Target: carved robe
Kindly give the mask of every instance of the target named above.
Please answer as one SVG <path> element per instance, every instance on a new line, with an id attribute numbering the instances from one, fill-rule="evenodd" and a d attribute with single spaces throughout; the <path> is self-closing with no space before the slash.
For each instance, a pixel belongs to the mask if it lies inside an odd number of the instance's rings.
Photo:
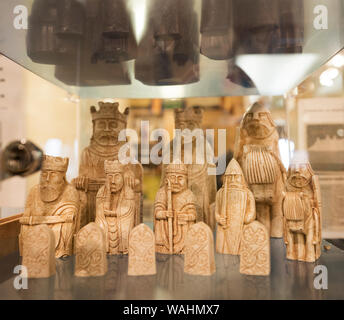
<path id="1" fill-rule="evenodd" d="M 107 252 L 110 254 L 127 254 L 129 245 L 129 235 L 135 224 L 135 215 L 137 204 L 134 191 L 129 189 L 127 190 L 122 189 L 117 197 L 117 201 L 113 201 L 115 196 L 110 193 L 104 185 L 99 191 L 97 195 L 96 208 L 96 223 L 104 230 L 107 247 Z"/>
<path id="2" fill-rule="evenodd" d="M 32 224 L 33 225 L 47 224 L 53 231 L 55 238 L 55 256 L 59 258 L 66 255 L 72 255 L 73 251 L 73 238 L 78 230 L 80 223 L 80 200 L 78 192 L 73 186 L 67 184 L 64 190 L 58 199 L 52 202 L 46 203 L 41 200 L 39 185 L 36 185 L 31 191 L 28 197 L 24 214 L 20 221 L 22 225 L 20 240 L 26 232 Z"/>
<path id="3" fill-rule="evenodd" d="M 87 214 L 82 218 L 81 227 L 87 224 L 87 223 L 95 221 L 96 209 L 96 198 L 98 190 L 105 184 L 105 177 L 104 164 L 105 160 L 118 160 L 118 155 L 119 147 L 101 147 L 92 142 L 91 145 L 83 150 L 81 157 L 79 172 L 79 176 L 84 176 L 89 179 L 88 184 L 85 190 L 87 197 Z M 143 170 L 141 164 L 129 164 L 130 170 L 134 171 L 135 178 L 139 180 L 139 184 L 135 187 L 135 196 L 137 201 L 142 205 L 141 186 L 142 182 Z M 137 211 L 135 214 L 135 224 L 139 224 L 142 220 L 141 213 L 141 206 L 137 206 Z"/>
<path id="4" fill-rule="evenodd" d="M 196 198 L 190 189 L 187 189 L 179 193 L 175 194 L 172 193 L 173 227 L 173 254 L 184 254 L 184 248 L 186 235 L 190 226 L 195 223 L 196 217 Z M 162 187 L 158 192 L 155 200 L 154 211 L 155 218 L 154 222 L 155 222 L 154 228 L 156 237 L 156 251 L 165 254 L 169 254 L 170 250 L 169 241 L 169 236 L 168 219 L 159 219 L 159 212 L 168 210 L 166 187 Z"/>
<path id="5" fill-rule="evenodd" d="M 217 222 L 221 217 L 226 218 L 227 226 L 223 226 L 218 223 L 216 237 L 216 249 L 217 253 L 239 255 L 240 253 L 240 246 L 244 224 L 248 224 L 254 220 L 256 215 L 255 208 L 255 200 L 251 191 L 246 188 L 238 186 L 233 186 L 229 187 L 225 185 L 217 192 L 215 215 Z"/>

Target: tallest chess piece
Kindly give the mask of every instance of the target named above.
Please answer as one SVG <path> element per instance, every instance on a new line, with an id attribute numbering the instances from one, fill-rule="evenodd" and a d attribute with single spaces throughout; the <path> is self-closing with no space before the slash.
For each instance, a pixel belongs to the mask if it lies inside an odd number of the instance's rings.
<path id="1" fill-rule="evenodd" d="M 234 157 L 242 167 L 246 181 L 254 195 L 256 203 L 257 220 L 264 224 L 270 232 L 270 236 L 278 238 L 283 237 L 283 224 L 282 203 L 284 187 L 284 182 L 286 178 L 286 171 L 280 159 L 278 144 L 279 136 L 274 122 L 268 109 L 256 102 L 245 115 L 241 123 L 240 132 L 237 136 L 236 147 Z"/>
<path id="2" fill-rule="evenodd" d="M 118 155 L 120 148 L 127 142 L 122 142 L 117 139 L 122 129 L 126 129 L 127 119 L 129 112 L 128 108 L 122 113 L 118 110 L 119 103 L 107 103 L 99 102 L 100 109 L 97 111 L 95 107 L 91 107 L 91 112 L 93 123 L 93 135 L 89 146 L 83 150 L 79 171 L 79 177 L 74 180 L 77 189 L 85 191 L 87 195 L 87 213 L 81 222 L 81 227 L 90 222 L 95 222 L 95 212 L 96 196 L 98 191 L 105 183 L 104 161 L 107 160 L 111 161 L 118 160 Z M 128 164 L 128 166 L 134 174 L 131 180 L 133 187 L 136 179 L 140 181 L 134 187 L 136 201 L 141 204 L 142 177 L 143 171 L 141 164 Z M 135 226 L 141 220 L 140 213 L 140 206 L 137 206 L 138 209 L 135 215 Z"/>

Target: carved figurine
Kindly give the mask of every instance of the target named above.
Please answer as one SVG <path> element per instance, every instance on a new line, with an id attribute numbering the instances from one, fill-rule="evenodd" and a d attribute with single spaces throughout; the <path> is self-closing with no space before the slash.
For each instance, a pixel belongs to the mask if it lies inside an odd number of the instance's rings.
<path id="1" fill-rule="evenodd" d="M 271 270 L 270 245 L 270 237 L 266 227 L 261 223 L 257 221 L 253 221 L 253 222 L 249 224 L 244 226 L 241 244 L 240 253 L 240 273 L 248 275 L 265 276 L 269 275 Z"/>
<path id="2" fill-rule="evenodd" d="M 66 181 L 66 172 L 68 167 L 69 159 L 49 156 L 44 156 L 40 178 L 40 183 L 32 188 L 27 199 L 25 211 L 20 221 L 21 225 L 20 246 L 23 238 L 27 230 L 33 225 L 47 224 L 52 230 L 55 236 L 55 256 L 58 258 L 72 255 L 73 251 L 73 240 L 74 236 L 79 229 L 80 223 L 80 214 L 83 205 L 78 192 L 75 188 Z"/>
<path id="3" fill-rule="evenodd" d="M 80 230 L 76 236 L 75 247 L 75 276 L 82 277 L 102 276 L 106 274 L 107 270 L 106 243 L 104 234 L 100 227 L 94 223 L 90 223 L 84 227 Z"/>
<path id="4" fill-rule="evenodd" d="M 134 228 L 131 232 L 129 236 L 129 244 L 128 267 L 128 275 L 133 276 L 148 275 L 152 275 L 156 274 L 155 244 L 155 237 L 153 231 L 149 227 L 144 224 L 140 224 Z"/>
<path id="5" fill-rule="evenodd" d="M 99 189 L 105 184 L 104 160 L 118 160 L 118 154 L 120 149 L 126 142 L 118 141 L 119 133 L 126 128 L 129 111 L 128 107 L 122 114 L 118 109 L 119 103 L 107 103 L 99 102 L 100 108 L 98 112 L 94 106 L 91 107 L 91 112 L 93 123 L 93 135 L 91 139 L 90 146 L 86 148 L 82 152 L 78 178 L 74 179 L 73 183 L 76 185 L 77 189 L 85 191 L 87 195 L 87 211 L 86 215 L 81 222 L 81 227 L 90 222 L 95 222 L 96 207 L 96 196 Z M 128 164 L 127 166 L 134 175 L 125 177 L 135 192 L 136 202 L 141 203 L 142 180 L 143 170 L 141 164 Z M 138 206 L 135 215 L 135 225 L 141 221 L 141 206 Z M 138 183 L 134 183 L 137 179 Z"/>
<path id="6" fill-rule="evenodd" d="M 185 243 L 184 272 L 189 274 L 209 276 L 213 274 L 216 270 L 214 252 L 214 244 L 213 233 L 209 226 L 202 222 L 192 225 L 188 231 Z"/>
<path id="7" fill-rule="evenodd" d="M 118 160 L 112 161 L 105 160 L 104 166 L 106 175 L 106 181 L 105 186 L 101 187 L 97 194 L 96 207 L 96 223 L 102 228 L 105 233 L 107 252 L 110 254 L 128 254 L 128 244 L 130 231 L 134 228 L 135 222 L 135 215 L 139 205 L 136 200 L 135 192 L 132 188 L 132 186 L 125 177 L 125 171 L 130 173 L 127 167 L 119 162 Z"/>
<path id="8" fill-rule="evenodd" d="M 183 134 L 183 138 L 179 147 L 174 138 L 167 147 L 170 148 L 170 160 L 163 163 L 171 163 L 177 159 L 186 165 L 188 174 L 188 188 L 195 194 L 197 201 L 197 223 L 202 221 L 210 226 L 212 230 L 215 230 L 214 206 L 217 188 L 216 181 L 216 174 L 212 175 L 208 175 L 208 168 L 214 169 L 215 165 L 212 158 L 213 152 L 212 147 L 204 137 L 203 148 L 197 147 L 197 136 L 193 137 L 187 133 Z M 183 131 L 187 129 L 191 131 L 196 130 L 202 132 L 201 126 L 203 113 L 202 109 L 198 107 L 193 108 L 175 109 L 175 128 Z M 162 170 L 161 186 L 164 185 L 167 165 L 163 165 Z M 190 154 L 190 159 L 184 151 L 189 149 L 192 151 L 192 159 Z"/>
<path id="9" fill-rule="evenodd" d="M 281 207 L 286 176 L 286 171 L 280 159 L 278 144 L 279 136 L 269 110 L 260 104 L 256 102 L 245 115 L 241 123 L 240 132 L 237 137 L 236 147 L 234 157 L 240 165 L 243 171 L 246 181 L 254 195 L 256 203 L 256 207 L 257 219 L 267 227 L 271 237 L 279 238 L 283 236 L 283 216 Z"/>
<path id="10" fill-rule="evenodd" d="M 36 225 L 34 226 L 28 226 L 27 231 L 23 236 L 22 259 L 22 265 L 27 268 L 28 276 L 30 278 L 48 278 L 56 273 L 55 246 L 55 239 L 53 231 L 46 225 Z"/>
<path id="11" fill-rule="evenodd" d="M 256 219 L 255 202 L 254 196 L 248 188 L 242 171 L 238 162 L 233 158 L 226 169 L 223 187 L 218 191 L 216 199 L 215 217 L 218 223 L 216 237 L 216 251 L 219 253 L 225 254 L 240 255 L 240 244 L 244 226 L 252 222 Z"/>
<path id="12" fill-rule="evenodd" d="M 185 238 L 190 226 L 196 222 L 196 204 L 197 200 L 192 191 L 188 187 L 188 171 L 185 165 L 181 164 L 169 164 L 166 169 L 165 184 L 159 190 L 155 198 L 154 211 L 154 226 L 156 241 L 156 252 L 166 254 L 184 254 Z"/>
<path id="13" fill-rule="evenodd" d="M 301 161 L 299 162 L 293 162 L 290 166 L 288 172 L 288 178 L 286 184 L 286 194 L 283 202 L 284 224 L 284 238 L 287 248 L 287 259 L 311 262 L 317 261 L 321 254 L 321 225 L 322 221 L 321 214 L 321 201 L 320 188 L 318 178 L 314 173 L 308 161 Z"/>

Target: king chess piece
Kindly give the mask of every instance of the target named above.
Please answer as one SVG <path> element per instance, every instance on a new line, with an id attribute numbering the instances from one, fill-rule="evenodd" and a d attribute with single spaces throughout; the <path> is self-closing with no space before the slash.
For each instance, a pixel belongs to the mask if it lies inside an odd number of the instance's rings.
<path id="1" fill-rule="evenodd" d="M 205 222 L 214 231 L 216 223 L 214 213 L 214 207 L 217 189 L 216 180 L 216 174 L 210 175 L 207 169 L 215 170 L 215 165 L 213 159 L 213 150 L 210 144 L 204 137 L 204 133 L 201 127 L 203 115 L 202 109 L 198 107 L 193 108 L 175 109 L 175 128 L 180 131 L 183 138 L 179 140 L 178 135 L 173 139 L 167 147 L 171 151 L 165 153 L 171 157 L 165 163 L 172 163 L 175 158 L 185 164 L 187 171 L 188 188 L 192 191 L 196 198 L 197 222 Z M 163 165 L 162 170 L 161 187 L 165 182 L 167 165 Z M 200 141 L 203 145 L 203 148 L 199 148 L 198 144 Z M 185 153 L 184 150 L 191 150 L 190 154 Z M 191 133 L 195 133 L 194 137 Z"/>
<path id="2" fill-rule="evenodd" d="M 118 160 L 112 161 L 105 160 L 104 166 L 106 177 L 106 181 L 104 186 L 100 188 L 97 194 L 96 207 L 96 224 L 101 227 L 105 234 L 107 252 L 110 254 L 128 254 L 129 239 L 129 235 L 135 224 L 136 213 L 138 212 L 139 203 L 137 202 L 133 185 L 130 180 L 134 173 L 128 169 L 125 165 L 121 164 Z"/>
<path id="3" fill-rule="evenodd" d="M 120 149 L 126 142 L 119 141 L 118 137 L 121 131 L 126 129 L 129 111 L 128 107 L 123 113 L 119 112 L 119 103 L 107 103 L 99 102 L 99 111 L 92 105 L 91 111 L 93 126 L 93 135 L 89 146 L 83 150 L 81 157 L 79 172 L 79 177 L 72 181 L 78 189 L 84 191 L 87 195 L 87 212 L 81 223 L 82 226 L 95 221 L 96 207 L 96 196 L 98 191 L 105 183 L 105 177 L 104 164 L 105 160 L 112 161 L 118 159 Z M 142 220 L 141 212 L 142 200 L 142 185 L 143 169 L 140 163 L 135 164 L 128 164 L 127 167 L 133 174 L 130 178 L 128 175 L 129 182 L 134 190 L 134 194 L 136 201 L 139 205 L 135 214 L 135 225 L 139 224 Z"/>
<path id="4" fill-rule="evenodd" d="M 239 132 L 238 132 L 234 157 L 238 162 L 242 169 L 247 183 L 255 198 L 256 206 L 257 219 L 265 225 L 269 232 L 271 237 L 280 238 L 283 236 L 283 222 L 282 203 L 286 171 L 281 161 L 278 144 L 279 138 L 276 126 L 271 117 L 269 110 L 260 104 L 256 102 L 247 112 L 242 120 Z"/>
<path id="5" fill-rule="evenodd" d="M 155 198 L 154 211 L 154 228 L 156 240 L 156 252 L 166 254 L 184 254 L 185 248 L 185 241 L 187 233 L 191 225 L 195 223 L 196 219 L 196 206 L 197 200 L 194 194 L 188 187 L 188 172 L 186 167 L 182 164 L 169 164 L 165 171 L 165 184 L 159 190 Z"/>
<path id="6" fill-rule="evenodd" d="M 314 173 L 308 161 L 294 161 L 290 166 L 288 172 L 288 177 L 286 185 L 286 194 L 283 202 L 284 224 L 284 239 L 287 249 L 287 259 L 311 262 L 317 261 L 321 254 L 321 228 L 322 224 L 320 188 L 318 178 Z"/>
<path id="7" fill-rule="evenodd" d="M 82 201 L 78 192 L 74 187 L 67 182 L 66 177 L 66 172 L 68 168 L 69 159 L 49 156 L 44 156 L 41 172 L 39 184 L 32 188 L 27 199 L 25 210 L 23 216 L 20 220 L 21 225 L 21 231 L 19 239 L 20 249 L 22 246 L 22 241 L 25 237 L 25 233 L 30 230 L 30 227 L 36 225 L 47 224 L 53 232 L 55 237 L 55 254 L 57 258 L 65 256 L 69 256 L 73 254 L 73 239 L 80 227 L 80 216 L 85 205 Z"/>

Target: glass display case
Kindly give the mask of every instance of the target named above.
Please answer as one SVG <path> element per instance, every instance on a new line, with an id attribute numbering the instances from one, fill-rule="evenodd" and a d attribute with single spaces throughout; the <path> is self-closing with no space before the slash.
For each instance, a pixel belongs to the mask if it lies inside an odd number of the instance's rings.
<path id="1" fill-rule="evenodd" d="M 343 299 L 344 280 L 341 270 L 344 266 L 344 96 L 344 0 L 280 0 L 20 0 L 2 0 L 0 4 L 0 153 L 1 161 L 0 204 L 0 299 L 284 299 Z M 222 189 L 226 167 L 236 155 L 240 133 L 239 129 L 245 113 L 257 102 L 268 109 L 278 134 L 279 157 L 285 172 L 295 159 L 308 160 L 319 180 L 322 212 L 322 255 L 315 263 L 287 260 L 284 240 L 280 237 L 271 239 L 271 274 L 267 277 L 245 276 L 239 273 L 240 257 L 215 253 L 216 273 L 209 277 L 191 276 L 183 273 L 184 256 L 157 254 L 157 276 L 127 277 L 128 256 L 108 256 L 108 275 L 97 278 L 78 278 L 74 276 L 75 255 L 56 260 L 56 275 L 48 279 L 29 279 L 29 290 L 18 290 L 13 286 L 15 266 L 20 265 L 19 244 L 20 222 L 29 193 L 40 181 L 43 155 L 70 158 L 65 180 L 74 185 L 78 184 L 85 149 L 94 143 L 96 131 L 95 116 L 102 106 L 118 104 L 118 117 L 124 117 L 128 131 L 121 142 L 128 142 L 130 155 L 142 165 L 140 221 L 154 229 L 155 198 L 161 187 L 164 165 L 162 153 L 176 134 L 175 127 L 176 110 L 201 110 L 202 117 L 197 120 L 213 152 L 215 191 Z M 328 290 L 317 289 L 314 284 L 316 266 L 325 266 L 328 271 Z M 79 227 L 95 220 L 95 209 L 86 208 L 94 214 L 88 214 Z M 118 144 L 120 133 L 116 123 L 114 148 Z M 215 196 L 209 204 L 209 211 L 214 216 Z M 106 149 L 99 150 L 106 159 Z M 206 182 L 200 189 L 210 187 Z"/>

